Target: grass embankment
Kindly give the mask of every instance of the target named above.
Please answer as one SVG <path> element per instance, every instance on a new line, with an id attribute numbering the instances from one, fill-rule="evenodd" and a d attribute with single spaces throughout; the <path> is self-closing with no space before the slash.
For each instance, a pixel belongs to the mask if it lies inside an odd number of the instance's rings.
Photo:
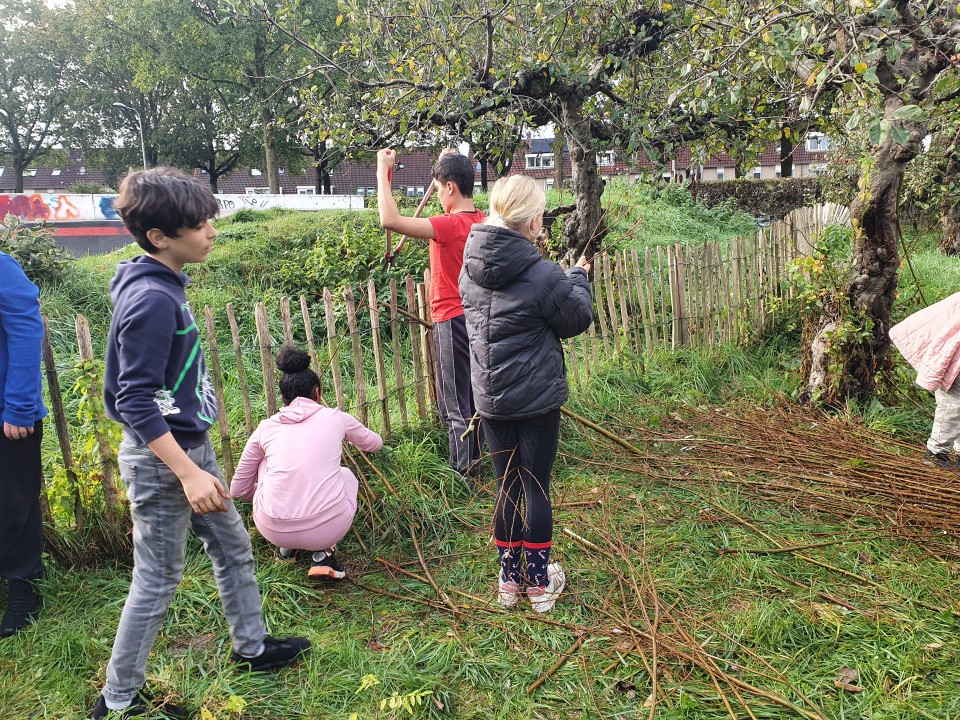
<path id="1" fill-rule="evenodd" d="M 954 562 L 957 547 L 891 538 L 888 528 L 874 521 L 845 519 L 765 501 L 729 478 L 709 471 L 704 456 L 685 464 L 698 428 L 682 428 L 670 408 L 685 404 L 747 415 L 752 405 L 784 402 L 778 394 L 790 388 L 784 348 L 768 345 L 756 352 L 687 353 L 650 358 L 642 376 L 629 361 L 592 381 L 571 403 L 571 409 L 616 432 L 643 451 L 642 460 L 565 417 L 554 486 L 556 555 L 569 571 L 569 591 L 550 616 L 536 616 L 526 606 L 504 611 L 493 602 L 497 553 L 488 543 L 492 500 L 489 486 L 472 498 L 442 465 L 443 439 L 439 432 L 398 437 L 376 463 L 396 492 L 367 467 L 364 474 L 378 500 L 362 500 L 356 528 L 367 550 L 351 535 L 340 544 L 352 580 L 335 587 L 310 585 L 303 567 L 276 562 L 267 543 L 254 538 L 267 622 L 273 634 L 306 633 L 314 641 L 314 653 L 301 667 L 266 678 L 235 674 L 224 663 L 230 647 L 207 560 L 192 546 L 186 576 L 151 658 L 148 675 L 154 688 L 221 718 L 385 718 L 409 716 L 400 710 L 378 710 L 378 699 L 429 690 L 414 718 L 555 718 L 646 717 L 657 676 L 657 718 L 726 718 L 725 701 L 739 717 L 777 718 L 805 717 L 949 718 L 960 712 L 960 656 L 955 641 L 960 583 Z M 47 600 L 42 622 L 0 645 L 0 707 L 4 718 L 82 719 L 100 684 L 129 577 L 127 567 L 76 571 L 54 567 L 43 586 Z M 845 667 L 858 672 L 845 691 L 833 683 Z M 366 675 L 375 675 L 380 684 L 358 692 Z M 544 681 L 546 673 L 574 646 L 569 659 Z M 424 566 L 448 600 L 440 599 L 427 579 Z M 751 438 L 729 437 L 729 442 L 750 444 Z M 746 466 L 743 479 L 761 479 Z"/>

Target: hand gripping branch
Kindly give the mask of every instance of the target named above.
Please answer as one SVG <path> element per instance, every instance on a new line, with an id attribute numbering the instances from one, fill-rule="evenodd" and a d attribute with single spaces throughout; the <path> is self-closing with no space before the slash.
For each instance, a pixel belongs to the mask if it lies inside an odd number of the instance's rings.
<path id="1" fill-rule="evenodd" d="M 392 233 L 390 229 L 386 229 L 386 250 L 381 265 L 382 269 L 392 268 L 398 255 L 401 251 L 409 236 L 403 236 L 395 249 L 391 249 L 392 241 Z M 420 202 L 413 216 L 415 218 L 420 217 L 427 203 L 430 199 L 435 189 L 435 186 L 431 179 L 423 197 Z M 392 169 L 388 174 L 388 180 L 392 180 Z"/>

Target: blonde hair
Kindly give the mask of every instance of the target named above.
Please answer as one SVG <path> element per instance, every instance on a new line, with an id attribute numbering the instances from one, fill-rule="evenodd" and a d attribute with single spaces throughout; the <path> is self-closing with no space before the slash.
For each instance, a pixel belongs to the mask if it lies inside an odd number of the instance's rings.
<path id="1" fill-rule="evenodd" d="M 545 193 L 531 177 L 522 175 L 511 175 L 496 181 L 489 193 L 490 214 L 485 223 L 507 228 L 520 232 L 532 219 L 543 214 L 546 204 Z"/>

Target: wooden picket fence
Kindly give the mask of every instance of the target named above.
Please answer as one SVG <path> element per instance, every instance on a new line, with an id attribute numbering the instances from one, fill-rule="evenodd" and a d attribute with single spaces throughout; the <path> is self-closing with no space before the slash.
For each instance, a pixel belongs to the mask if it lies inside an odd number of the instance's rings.
<path id="1" fill-rule="evenodd" d="M 346 288 L 336 295 L 326 287 L 313 303 L 306 297 L 282 299 L 272 313 L 260 301 L 246 317 L 230 304 L 218 311 L 205 306 L 196 318 L 206 333 L 206 357 L 219 408 L 217 431 L 225 477 L 231 478 L 239 450 L 260 419 L 274 413 L 279 408 L 274 356 L 282 343 L 296 343 L 307 350 L 322 381 L 325 402 L 339 406 L 385 436 L 436 417 L 431 319 L 428 300 L 429 270 L 421 281 L 408 276 L 402 286 L 392 279 L 387 287 Z M 786 282 L 789 263 L 810 250 L 825 224 L 845 220 L 842 207 L 805 208 L 749 237 L 724 244 L 684 245 L 600 253 L 594 260 L 593 292 L 595 321 L 585 334 L 565 341 L 570 383 L 581 384 L 605 363 L 660 349 L 748 342 L 767 327 L 792 290 Z M 49 342 L 45 342 L 44 358 L 51 408 L 67 479 L 73 483 L 84 468 L 76 468 L 57 368 Z M 109 508 L 117 496 L 116 450 L 98 429 L 95 437 L 99 458 L 99 478 Z M 77 315 L 76 330 L 81 360 L 95 359 L 86 318 Z M 84 511 L 78 498 L 75 516 Z M 99 397 L 99 385 L 88 391 Z"/>

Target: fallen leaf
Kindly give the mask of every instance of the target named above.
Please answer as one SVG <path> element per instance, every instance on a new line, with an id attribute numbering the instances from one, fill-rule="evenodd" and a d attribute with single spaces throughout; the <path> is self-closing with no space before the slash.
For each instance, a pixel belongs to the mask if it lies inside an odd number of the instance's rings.
<path id="1" fill-rule="evenodd" d="M 841 668 L 838 672 L 838 676 L 834 683 L 835 686 L 843 690 L 854 693 L 862 692 L 862 688 L 856 684 L 858 680 L 859 674 L 856 669 L 848 668 Z"/>

